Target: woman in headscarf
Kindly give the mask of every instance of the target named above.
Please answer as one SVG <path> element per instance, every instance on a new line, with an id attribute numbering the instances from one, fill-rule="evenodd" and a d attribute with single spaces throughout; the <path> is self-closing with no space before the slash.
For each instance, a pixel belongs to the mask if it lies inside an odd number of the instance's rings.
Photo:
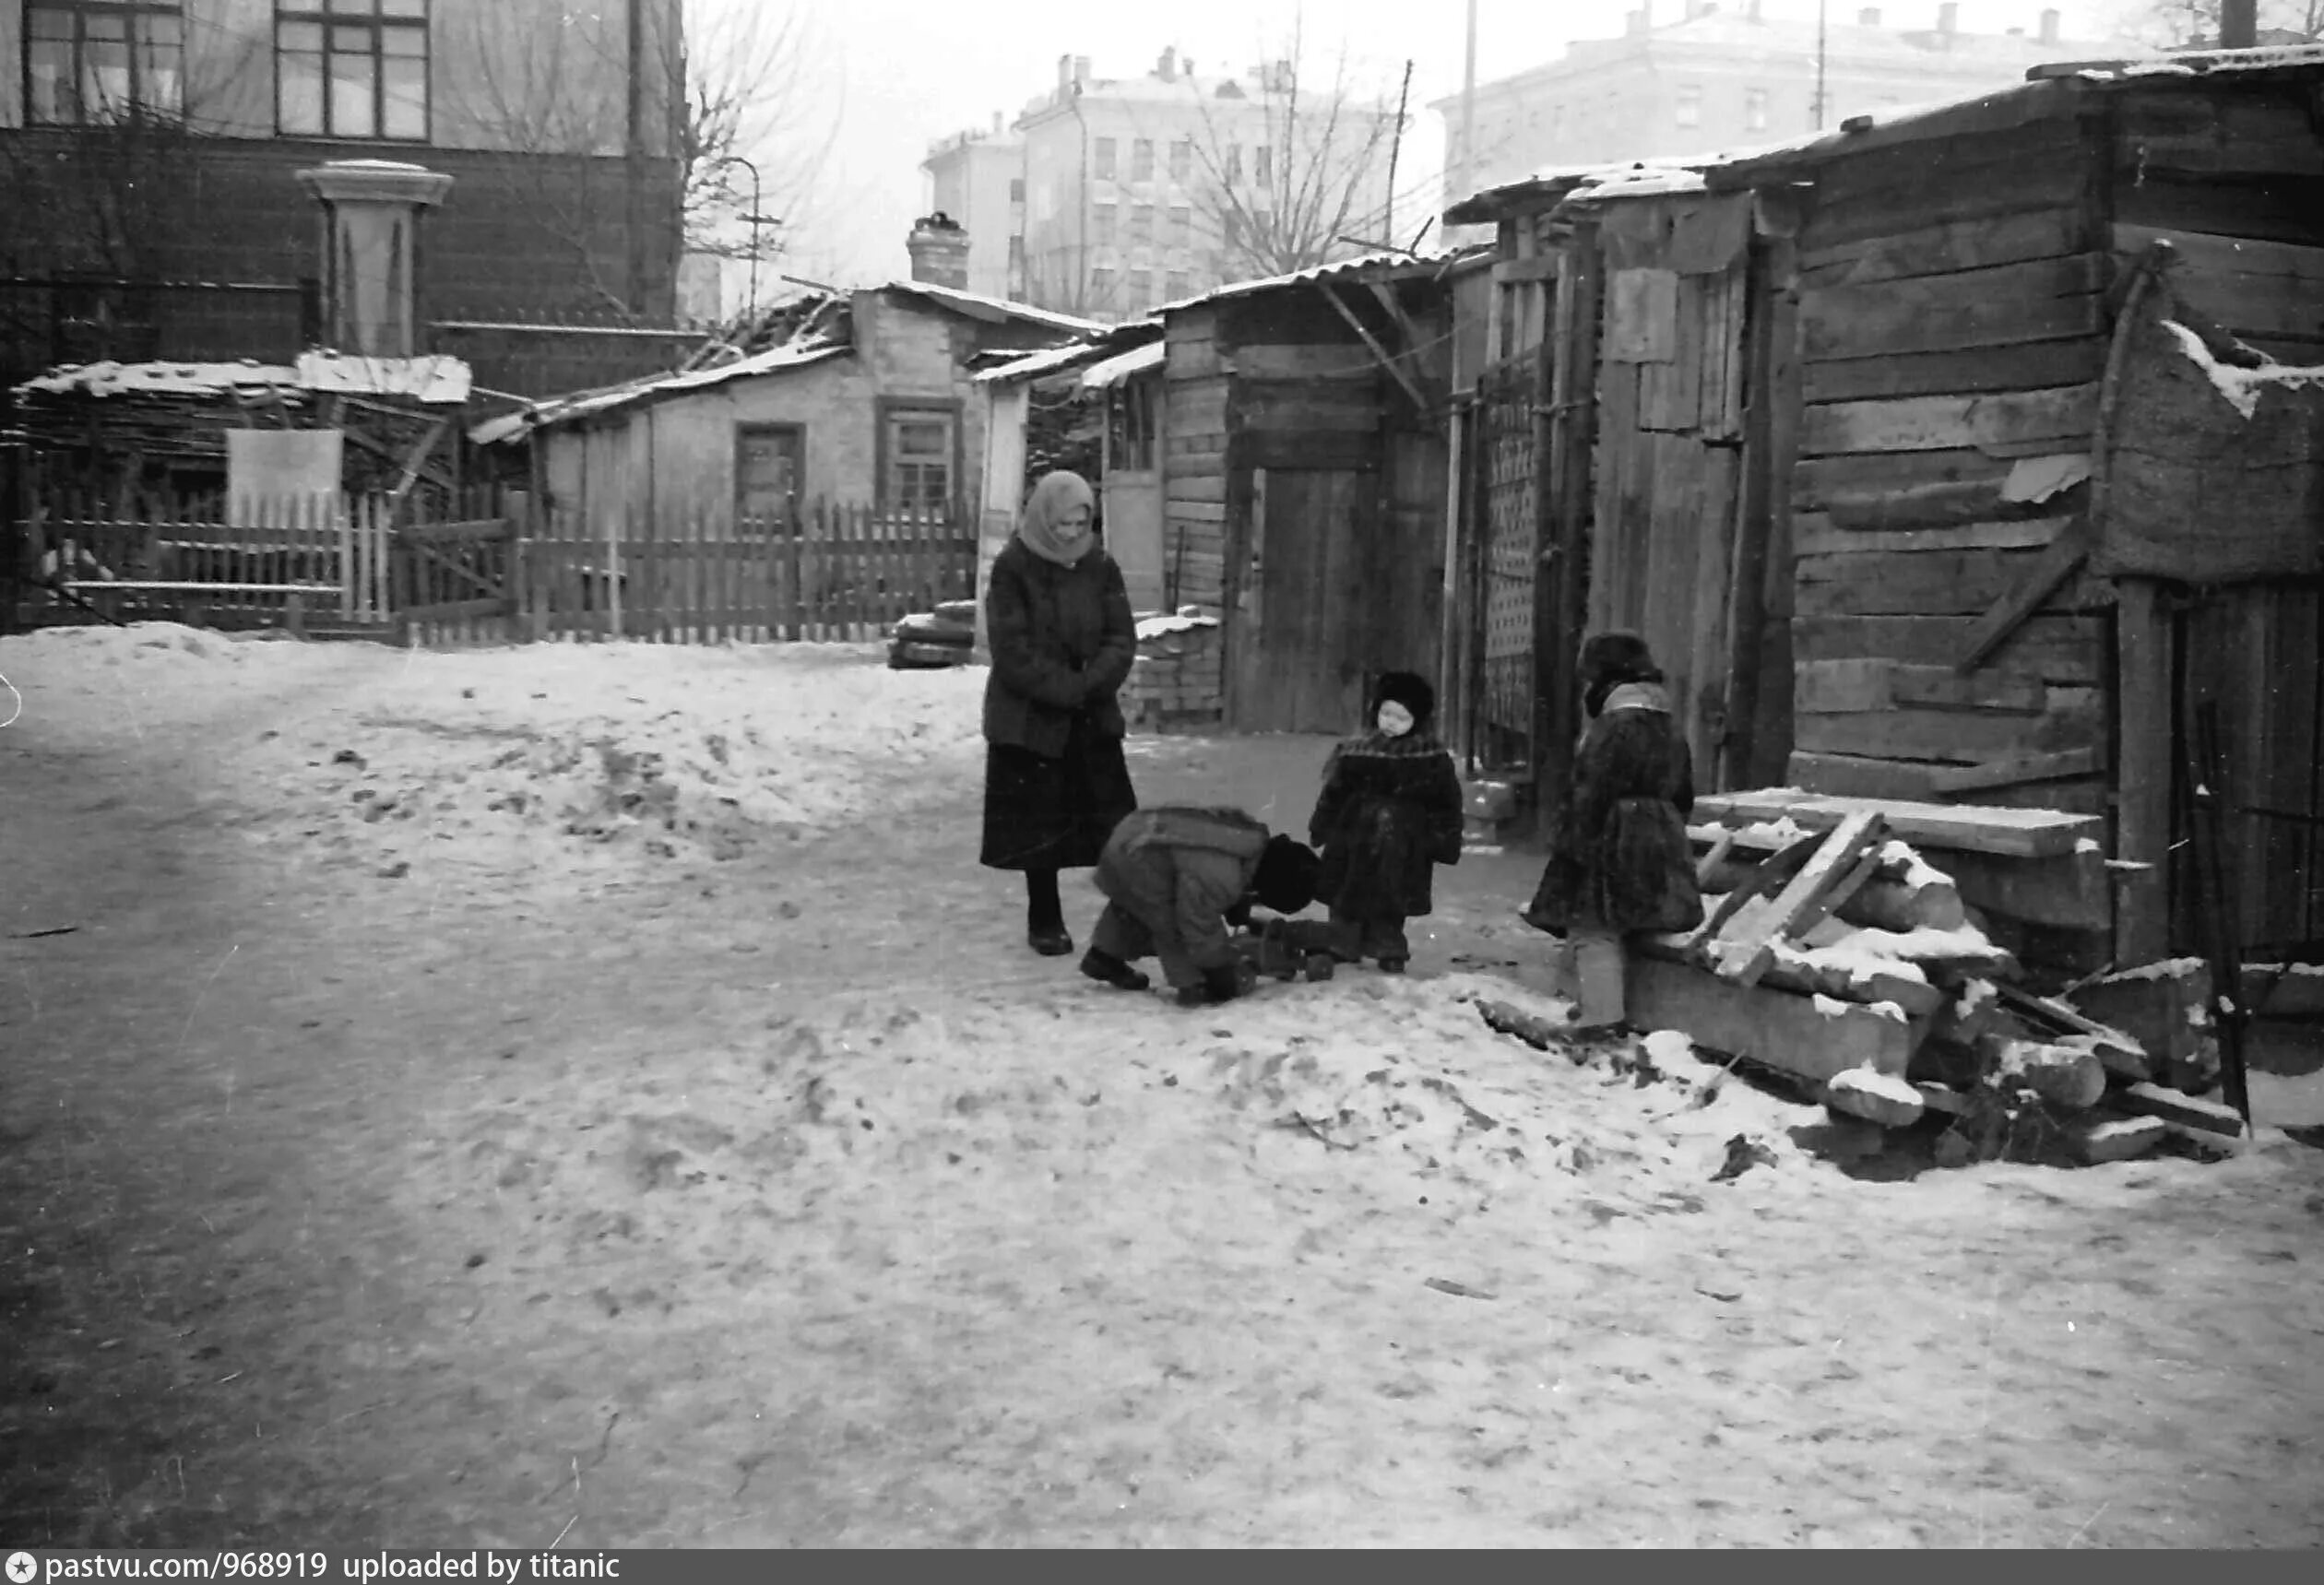
<path id="1" fill-rule="evenodd" d="M 1624 1019 L 1622 938 L 1631 933 L 1691 929 L 1702 922 L 1702 909 L 1685 820 L 1694 802 L 1690 751 L 1672 717 L 1663 676 L 1642 638 L 1628 631 L 1593 634 L 1583 646 L 1578 671 L 1588 725 L 1576 757 L 1572 786 L 1539 887 L 1522 917 L 1538 929 L 1568 937 L 1578 1027 L 1618 1026 Z"/>
<path id="2" fill-rule="evenodd" d="M 983 706 L 983 732 L 988 743 L 981 863 L 1026 877 L 1028 944 L 1044 955 L 1070 954 L 1074 945 L 1063 919 L 1058 883 L 1060 870 L 1095 866 L 1112 828 L 1137 807 L 1121 746 L 1127 727 L 1116 698 L 1135 656 L 1135 633 L 1120 569 L 1095 540 L 1093 491 L 1079 474 L 1056 470 L 1037 481 L 1015 533 L 990 567 L 984 607 L 991 663 Z"/>

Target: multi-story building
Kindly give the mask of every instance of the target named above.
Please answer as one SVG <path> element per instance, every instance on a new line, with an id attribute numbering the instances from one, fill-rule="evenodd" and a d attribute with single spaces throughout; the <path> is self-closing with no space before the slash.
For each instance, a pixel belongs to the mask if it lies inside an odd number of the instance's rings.
<path id="1" fill-rule="evenodd" d="M 1852 7 L 1834 0 L 1822 25 L 1814 14 L 1777 16 L 1757 0 L 1727 5 L 1685 0 L 1681 18 L 1656 27 L 1643 9 L 1631 12 L 1624 37 L 1572 42 L 1562 58 L 1474 89 L 1474 161 L 1464 171 L 1464 104 L 1457 95 L 1431 105 L 1446 120 L 1446 190 L 1455 197 L 1548 169 L 1702 154 L 1770 143 L 1836 127 L 1848 116 L 1998 89 L 2021 82 L 2033 65 L 2066 59 L 2115 58 L 2146 52 L 2124 41 L 2074 41 L 2059 38 L 2060 11 L 2046 8 L 2029 18 L 2035 27 L 1986 35 L 1961 31 L 1956 4 L 1915 0 L 1912 18 L 1897 6 Z"/>
<path id="2" fill-rule="evenodd" d="M 1229 280 L 1268 276 L 1359 253 L 1381 231 L 1388 208 L 1390 153 L 1399 132 L 1394 110 L 1298 85 L 1292 62 L 1277 61 L 1237 76 L 1201 77 L 1171 49 L 1144 77 L 1095 79 L 1087 57 L 1061 57 L 1055 89 L 1029 103 L 1014 125 L 1021 154 L 1022 239 L 1009 294 L 1043 307 L 1105 319 L 1123 318 Z"/>
<path id="3" fill-rule="evenodd" d="M 470 357 L 483 384 L 498 357 L 462 328 L 582 319 L 666 325 L 672 322 L 683 209 L 680 129 L 682 40 L 677 0 L 0 0 L 0 390 L 42 365 L 101 358 L 290 358 L 315 334 L 322 225 L 298 171 L 353 158 L 410 162 L 454 178 L 446 197 L 423 219 L 413 274 L 423 343 Z M 544 352 L 530 385 L 550 387 L 575 372 Z"/>
<path id="4" fill-rule="evenodd" d="M 967 235 L 966 288 L 996 299 L 1013 297 L 1021 287 L 1025 201 L 1023 138 L 1004 127 L 1002 115 L 995 112 L 990 130 L 970 128 L 932 144 L 921 169 L 928 173 L 929 210 L 948 215 Z"/>

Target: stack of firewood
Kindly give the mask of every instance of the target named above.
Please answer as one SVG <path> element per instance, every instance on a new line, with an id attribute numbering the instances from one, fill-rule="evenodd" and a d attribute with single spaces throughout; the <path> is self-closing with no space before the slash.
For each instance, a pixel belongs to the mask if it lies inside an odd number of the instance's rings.
<path id="1" fill-rule="evenodd" d="M 1172 616 L 1144 618 L 1138 624 L 1138 655 L 1120 698 L 1131 723 L 1158 731 L 1195 728 L 1216 724 L 1222 704 L 1222 651 L 1217 619 L 1190 609 Z"/>
<path id="2" fill-rule="evenodd" d="M 1952 1118 L 1939 1157 L 1962 1161 L 2060 1148 L 2087 1161 L 2117 1160 L 2151 1148 L 2176 1132 L 2223 1144 L 2241 1138 L 2243 1121 L 2234 1110 L 2157 1082 L 2158 1066 L 2137 1037 L 2020 986 L 2017 961 L 1986 937 L 1951 879 L 1892 833 L 1877 807 L 1840 811 L 1806 833 L 1788 821 L 1693 830 L 1707 911 L 1697 930 L 1644 940 L 1629 973 L 1630 1021 L 1640 1026 L 1680 1029 L 1698 1043 L 1801 1080 L 1832 1109 L 1891 1128 L 1913 1126 L 1932 1110 Z"/>

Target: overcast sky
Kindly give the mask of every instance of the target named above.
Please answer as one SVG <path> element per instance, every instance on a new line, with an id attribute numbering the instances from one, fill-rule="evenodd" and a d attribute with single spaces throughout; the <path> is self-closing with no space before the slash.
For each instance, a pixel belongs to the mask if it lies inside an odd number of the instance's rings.
<path id="1" fill-rule="evenodd" d="M 931 140 L 1018 112 L 1053 82 L 1060 54 L 1088 55 L 1095 77 L 1127 77 L 1150 70 L 1163 47 L 1174 45 L 1205 75 L 1288 53 L 1284 41 L 1302 29 L 1306 61 L 1330 66 L 1346 51 L 1352 77 L 1393 99 L 1405 60 L 1411 59 L 1414 124 L 1400 160 L 1406 170 L 1441 172 L 1445 127 L 1425 105 L 1460 89 L 1464 60 L 1464 0 L 1174 0 L 1169 4 L 1111 5 L 1077 0 L 794 0 L 818 80 L 831 98 L 821 115 L 837 115 L 837 136 L 822 171 L 819 198 L 790 229 L 788 269 L 838 284 L 860 284 L 908 272 L 903 240 L 926 196 L 920 163 Z M 1558 56 L 1568 40 L 1618 35 L 1630 0 L 1477 0 L 1479 80 L 1508 75 Z M 1961 0 L 1960 25 L 1966 30 L 2034 30 L 2045 0 Z M 2103 36 L 2121 0 L 2057 0 L 2067 38 Z M 1891 25 L 1933 26 L 1938 0 L 1878 0 Z M 1815 0 L 1766 0 L 1767 14 L 1814 18 Z M 785 0 L 704 0 L 708 4 L 780 12 Z M 1683 0 L 1653 0 L 1657 21 L 1677 19 Z M 1863 0 L 1832 0 L 1832 18 L 1852 18 Z"/>

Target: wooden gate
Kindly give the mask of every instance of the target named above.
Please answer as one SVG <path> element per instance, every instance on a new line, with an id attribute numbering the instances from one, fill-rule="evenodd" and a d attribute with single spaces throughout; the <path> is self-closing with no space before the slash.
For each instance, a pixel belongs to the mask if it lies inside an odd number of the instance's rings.
<path id="1" fill-rule="evenodd" d="M 1542 398 L 1544 349 L 1536 349 L 1500 363 L 1480 375 L 1476 417 L 1482 498 L 1476 519 L 1482 529 L 1472 567 L 1477 583 L 1467 604 L 1475 625 L 1468 640 L 1476 662 L 1468 717 L 1475 725 L 1469 750 L 1481 771 L 1526 773 L 1533 767 L 1536 597 L 1539 457 L 1536 409 Z"/>
<path id="2" fill-rule="evenodd" d="M 391 601 L 395 619 L 403 635 L 412 643 L 441 644 L 476 638 L 506 640 L 506 621 L 516 613 L 516 520 L 496 515 L 450 522 L 407 523 L 395 531 L 392 541 Z"/>
<path id="3" fill-rule="evenodd" d="M 1348 469 L 1271 468 L 1254 470 L 1246 571 L 1237 592 L 1230 716 L 1237 730 L 1346 733 L 1360 715 L 1369 656 L 1364 653 L 1369 614 L 1380 603 L 1379 573 L 1371 564 L 1379 480 L 1373 472 Z"/>

